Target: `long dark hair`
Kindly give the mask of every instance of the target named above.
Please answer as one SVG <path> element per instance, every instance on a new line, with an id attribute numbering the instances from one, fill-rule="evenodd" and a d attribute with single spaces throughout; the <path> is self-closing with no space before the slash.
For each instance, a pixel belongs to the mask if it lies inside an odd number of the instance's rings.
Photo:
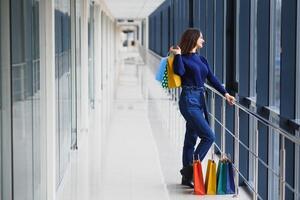
<path id="1" fill-rule="evenodd" d="M 180 41 L 179 46 L 181 48 L 181 52 L 182 54 L 186 54 L 188 53 L 196 46 L 198 38 L 200 37 L 201 33 L 201 31 L 199 29 L 195 28 L 188 28 L 183 34 Z"/>

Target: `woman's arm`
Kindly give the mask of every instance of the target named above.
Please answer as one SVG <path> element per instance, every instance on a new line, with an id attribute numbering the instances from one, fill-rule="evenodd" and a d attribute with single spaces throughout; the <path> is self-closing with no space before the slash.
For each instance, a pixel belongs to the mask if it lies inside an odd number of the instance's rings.
<path id="1" fill-rule="evenodd" d="M 178 75 L 182 76 L 185 72 L 185 70 L 181 55 L 180 54 L 176 54 L 178 55 L 175 55 L 174 62 L 174 67 L 173 65 L 174 69 L 174 73 L 176 73 Z"/>
<path id="2" fill-rule="evenodd" d="M 173 48 L 173 46 L 170 47 L 170 52 L 174 54 L 175 55 L 174 60 L 173 66 L 174 70 L 174 73 L 181 76 L 185 73 L 185 70 L 181 55 L 181 50 L 179 46 L 176 46 L 176 48 Z"/>

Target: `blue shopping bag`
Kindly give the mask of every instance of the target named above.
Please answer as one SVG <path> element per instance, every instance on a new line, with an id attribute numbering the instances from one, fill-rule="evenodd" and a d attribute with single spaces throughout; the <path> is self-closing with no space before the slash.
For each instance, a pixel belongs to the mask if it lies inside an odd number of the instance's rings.
<path id="1" fill-rule="evenodd" d="M 233 169 L 234 171 L 232 163 L 229 161 L 227 161 L 226 164 L 226 176 L 227 174 L 226 181 L 226 194 L 234 194 L 235 192 L 235 187 L 234 178 Z"/>
<path id="2" fill-rule="evenodd" d="M 169 57 L 163 57 L 160 62 L 159 66 L 156 73 L 156 80 L 160 82 L 164 81 L 163 80 L 164 74 L 167 68 L 167 58 Z"/>

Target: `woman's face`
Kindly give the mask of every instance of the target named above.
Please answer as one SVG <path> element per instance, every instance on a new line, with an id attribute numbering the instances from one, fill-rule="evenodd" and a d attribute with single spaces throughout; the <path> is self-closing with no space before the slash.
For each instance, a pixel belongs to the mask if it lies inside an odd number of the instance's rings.
<path id="1" fill-rule="evenodd" d="M 203 47 L 205 41 L 204 41 L 202 33 L 200 33 L 200 36 L 197 41 L 197 48 L 199 48 L 199 49 Z"/>

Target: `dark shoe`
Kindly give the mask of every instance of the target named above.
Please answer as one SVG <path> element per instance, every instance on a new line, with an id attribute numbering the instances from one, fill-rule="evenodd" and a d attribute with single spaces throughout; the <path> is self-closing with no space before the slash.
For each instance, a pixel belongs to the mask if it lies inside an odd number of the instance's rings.
<path id="1" fill-rule="evenodd" d="M 194 188 L 194 184 L 192 180 L 189 180 L 184 177 L 182 177 L 182 179 L 181 184 L 187 186 L 192 187 L 190 188 Z"/>
<path id="2" fill-rule="evenodd" d="M 183 167 L 180 171 L 181 175 L 187 180 L 192 180 L 193 178 L 193 166 L 191 165 L 190 165 Z"/>

